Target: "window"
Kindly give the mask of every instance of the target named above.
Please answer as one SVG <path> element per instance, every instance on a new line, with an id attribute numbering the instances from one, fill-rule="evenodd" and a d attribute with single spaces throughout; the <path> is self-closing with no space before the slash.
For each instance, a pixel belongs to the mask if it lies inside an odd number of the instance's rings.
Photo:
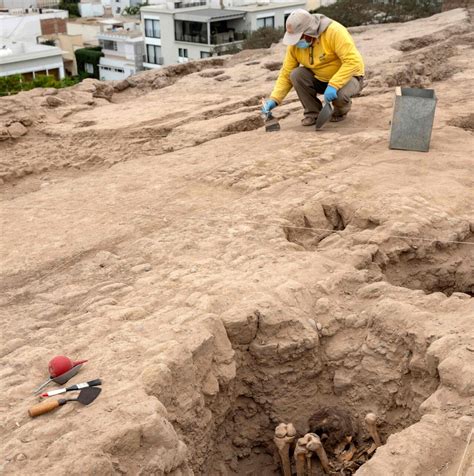
<path id="1" fill-rule="evenodd" d="M 99 43 L 103 48 L 104 49 L 117 51 L 117 42 L 109 40 L 99 40 Z"/>
<path id="2" fill-rule="evenodd" d="M 188 21 L 175 20 L 175 41 L 181 41 L 197 43 L 208 44 L 208 37 L 207 39 L 208 32 L 207 27 L 207 23 L 194 22 Z"/>
<path id="3" fill-rule="evenodd" d="M 258 18 L 257 21 L 257 29 L 262 28 L 274 28 L 274 16 L 268 16 L 270 17 Z"/>
<path id="4" fill-rule="evenodd" d="M 183 48 L 179 48 L 179 51 L 178 56 L 182 58 L 188 58 L 188 49 Z"/>
<path id="5" fill-rule="evenodd" d="M 145 19 L 145 35 L 146 37 L 157 38 L 161 38 L 160 26 L 160 22 L 159 20 L 155 20 Z"/>
<path id="6" fill-rule="evenodd" d="M 159 46 L 146 44 L 147 52 L 147 57 L 148 61 L 146 62 L 153 64 L 162 64 L 163 61 L 161 57 L 161 47 Z"/>
<path id="7" fill-rule="evenodd" d="M 205 51 L 201 51 L 200 53 L 200 57 L 201 59 L 206 58 L 208 58 L 212 56 L 210 52 Z"/>
<path id="8" fill-rule="evenodd" d="M 286 13 L 285 15 L 284 13 L 284 26 L 286 29 L 286 24 L 287 20 L 290 15 L 290 13 Z"/>
<path id="9" fill-rule="evenodd" d="M 84 68 L 87 73 L 94 74 L 94 68 L 93 64 L 88 63 L 84 63 Z"/>

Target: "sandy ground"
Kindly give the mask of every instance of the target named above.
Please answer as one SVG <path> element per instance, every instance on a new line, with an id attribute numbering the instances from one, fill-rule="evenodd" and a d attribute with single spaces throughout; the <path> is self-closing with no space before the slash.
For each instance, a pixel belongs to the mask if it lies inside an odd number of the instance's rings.
<path id="1" fill-rule="evenodd" d="M 347 120 L 318 131 L 300 126 L 301 108 L 293 92 L 276 112 L 281 120 L 281 132 L 265 134 L 258 111 L 260 98 L 270 93 L 283 53 L 283 46 L 177 68 L 173 73 L 151 72 L 136 76 L 129 87 L 88 82 L 60 92 L 37 90 L 0 100 L 1 241 L 1 380 L 0 473 L 5 474 L 118 474 L 227 475 L 280 474 L 272 442 L 274 428 L 280 421 L 291 422 L 304 435 L 310 415 L 326 404 L 348 410 L 359 425 L 368 411 L 378 414 L 383 445 L 357 475 L 454 475 L 462 463 L 464 476 L 474 462 L 473 448 L 465 443 L 473 424 L 474 368 L 474 284 L 473 99 L 467 92 L 474 88 L 471 20 L 467 11 L 459 9 L 410 23 L 359 28 L 353 33 L 368 66 L 368 83 Z M 438 100 L 430 153 L 421 153 L 387 149 L 395 85 L 434 87 Z M 47 361 L 57 353 L 90 360 L 70 384 L 102 377 L 104 391 L 90 407 L 72 403 L 48 415 L 30 420 L 26 410 L 38 400 L 31 391 L 47 377 Z M 358 437 L 368 437 L 362 424 Z"/>

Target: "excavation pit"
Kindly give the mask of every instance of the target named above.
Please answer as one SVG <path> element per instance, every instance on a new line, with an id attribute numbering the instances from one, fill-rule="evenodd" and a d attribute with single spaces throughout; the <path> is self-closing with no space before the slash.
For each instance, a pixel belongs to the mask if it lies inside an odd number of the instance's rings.
<path id="1" fill-rule="evenodd" d="M 361 318 L 351 316 L 338 331 L 325 336 L 299 329 L 299 342 L 273 344 L 259 336 L 259 330 L 250 346 L 234 345 L 238 367 L 232 404 L 213 439 L 212 450 L 201 474 L 248 476 L 258 474 L 264 476 L 283 475 L 282 462 L 275 443 L 276 428 L 282 424 L 293 424 L 296 431 L 289 450 L 292 463 L 291 475 L 297 474 L 293 453 L 299 438 L 311 432 L 319 436 L 328 457 L 332 474 L 351 475 L 362 465 L 372 457 L 376 449 L 365 419 L 368 413 L 377 414 L 377 428 L 383 445 L 389 436 L 420 420 L 419 405 L 437 389 L 439 379 L 419 366 L 420 350 L 411 338 L 400 333 L 363 326 Z M 317 457 L 313 453 L 311 471 L 304 476 L 321 476 L 325 474 Z M 294 339 L 295 321 L 286 321 L 287 331 Z M 266 318 L 260 313 L 260 323 Z"/>
<path id="2" fill-rule="evenodd" d="M 474 265 L 473 250 L 474 238 L 472 234 L 463 241 L 467 244 L 449 244 L 437 243 L 428 248 L 420 248 L 414 247 L 390 259 L 387 263 L 381 264 L 381 270 L 386 280 L 394 285 L 415 290 L 422 290 L 427 294 L 441 292 L 450 297 L 454 293 L 463 293 L 474 297 Z"/>

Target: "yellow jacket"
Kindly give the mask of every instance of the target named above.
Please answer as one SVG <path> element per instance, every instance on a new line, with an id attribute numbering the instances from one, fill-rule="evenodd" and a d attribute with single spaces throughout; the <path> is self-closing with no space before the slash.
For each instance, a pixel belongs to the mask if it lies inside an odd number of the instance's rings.
<path id="1" fill-rule="evenodd" d="M 362 57 L 347 29 L 336 21 L 332 21 L 324 32 L 316 39 L 310 48 L 298 48 L 294 46 L 288 46 L 282 68 L 270 97 L 280 103 L 286 96 L 292 88 L 290 77 L 291 71 L 301 65 L 313 71 L 316 78 L 322 82 L 326 82 L 337 89 L 341 88 L 354 76 L 364 76 L 364 65 Z"/>

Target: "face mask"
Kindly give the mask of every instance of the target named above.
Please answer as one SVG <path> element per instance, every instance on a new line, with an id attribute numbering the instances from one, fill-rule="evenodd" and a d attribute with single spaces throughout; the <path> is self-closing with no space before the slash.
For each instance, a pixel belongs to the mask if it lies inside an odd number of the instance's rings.
<path id="1" fill-rule="evenodd" d="M 298 48 L 304 48 L 302 49 L 309 48 L 311 45 L 311 43 L 304 39 L 302 39 L 298 41 L 295 46 Z"/>

